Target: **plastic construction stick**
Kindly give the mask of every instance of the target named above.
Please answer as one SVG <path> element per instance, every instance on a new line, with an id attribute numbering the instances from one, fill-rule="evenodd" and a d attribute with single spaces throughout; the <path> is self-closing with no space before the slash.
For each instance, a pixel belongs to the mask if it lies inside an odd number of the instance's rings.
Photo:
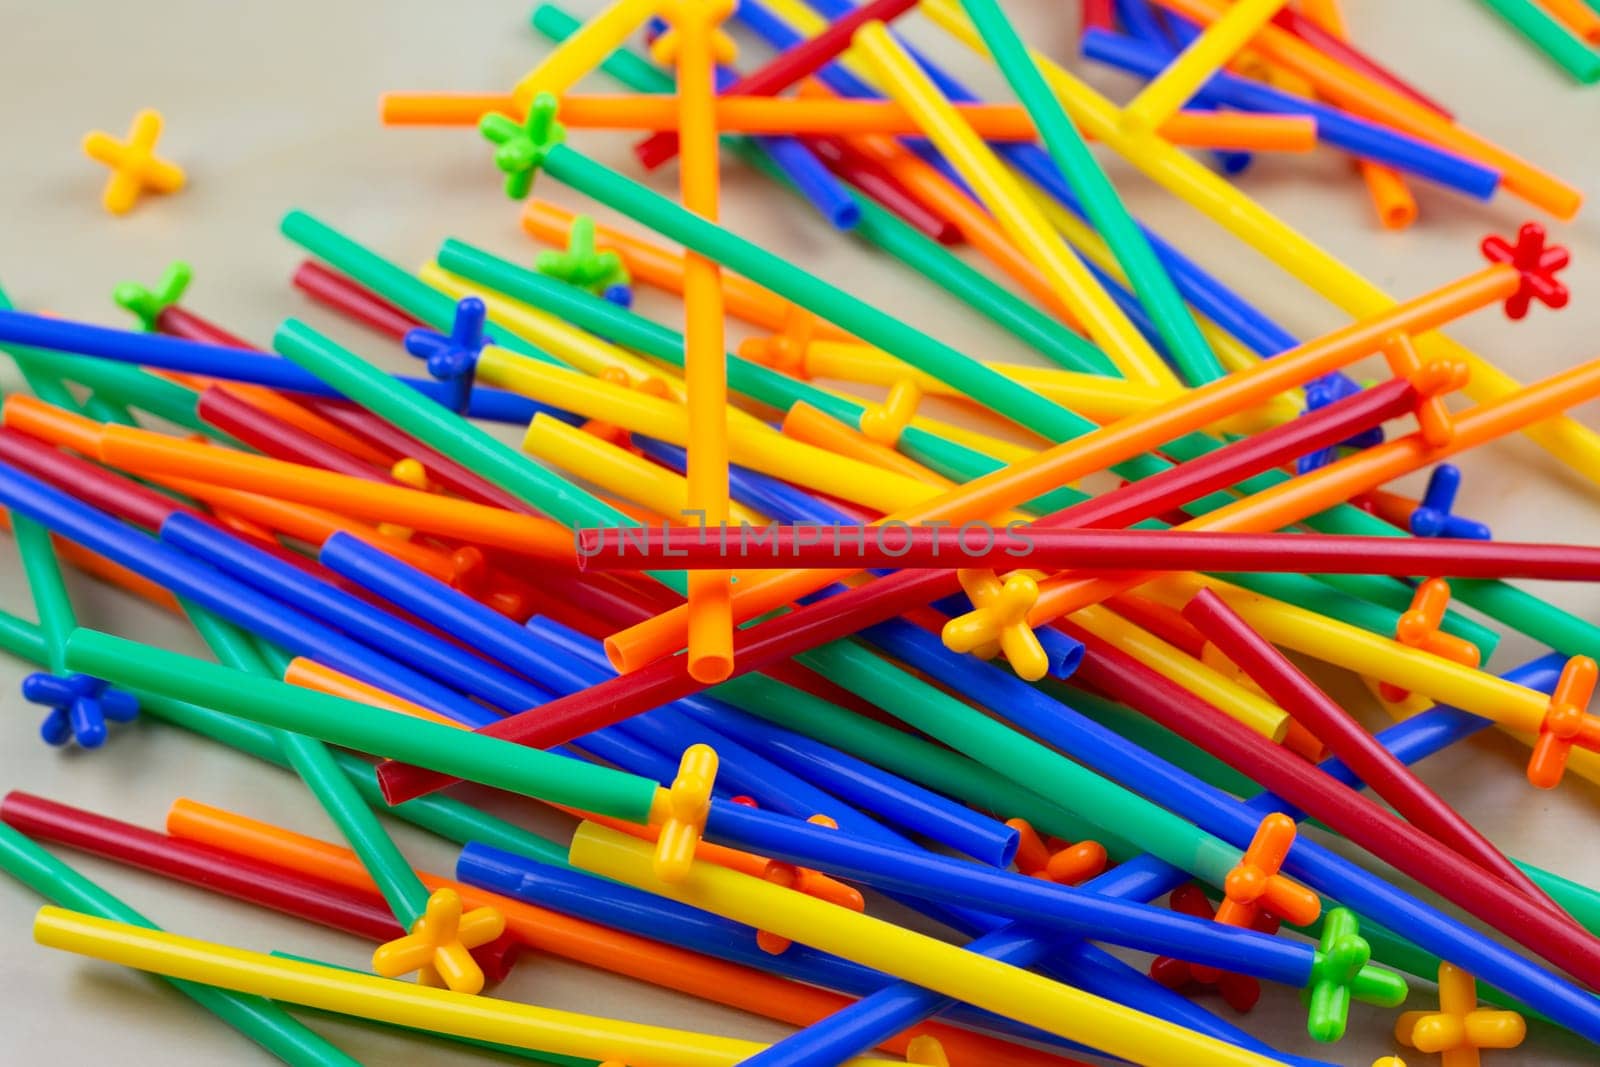
<path id="1" fill-rule="evenodd" d="M 655 14 L 659 6 L 658 0 L 614 0 L 566 41 L 542 59 L 518 81 L 514 90 L 515 99 L 525 108 L 539 92 L 563 93 L 587 74 Z"/>
<path id="2" fill-rule="evenodd" d="M 889 21 L 915 6 L 915 0 L 872 0 L 842 17 L 821 33 L 783 52 L 756 70 L 729 84 L 723 91 L 730 95 L 773 96 L 823 67 L 850 44 L 858 28 L 872 21 Z M 636 145 L 635 154 L 648 170 L 669 161 L 678 150 L 678 135 L 662 132 Z"/>
<path id="3" fill-rule="evenodd" d="M 130 472 L 175 475 L 323 507 L 371 520 L 395 522 L 443 535 L 559 562 L 571 558 L 571 539 L 560 527 L 544 519 L 444 497 L 405 487 L 185 441 L 144 431 L 107 426 L 100 439 L 99 459 Z"/>
<path id="4" fill-rule="evenodd" d="M 708 525 L 727 521 L 729 441 L 724 323 L 719 263 L 690 250 L 684 258 L 685 357 L 684 370 L 688 457 L 687 509 L 702 513 Z M 676 7 L 677 19 L 665 40 L 673 43 L 678 90 L 679 137 L 681 145 L 680 194 L 684 208 L 715 224 L 719 216 L 720 184 L 716 114 L 712 105 L 715 94 L 714 35 L 727 11 L 712 4 L 686 4 Z M 731 671 L 732 620 L 729 574 L 712 570 L 688 577 L 688 655 L 691 674 L 710 682 L 721 680 Z"/>
<path id="5" fill-rule="evenodd" d="M 1481 0 L 1485 5 L 1572 77 L 1584 85 L 1600 81 L 1600 55 L 1590 49 L 1574 31 L 1533 0 Z"/>
<path id="6" fill-rule="evenodd" d="M 41 631 L 45 637 L 49 653 L 48 659 L 50 670 L 57 675 L 63 675 L 65 643 L 79 624 L 47 528 L 21 512 L 12 511 L 11 518 L 13 532 Z"/>
<path id="7" fill-rule="evenodd" d="M 116 679 L 132 688 L 161 693 L 356 750 L 381 753 L 514 792 L 641 823 L 649 822 L 657 786 L 640 778 L 594 766 L 582 766 L 560 756 L 504 744 L 436 724 L 405 719 L 355 703 L 307 691 L 270 679 L 249 677 L 223 667 L 102 634 L 80 631 L 69 644 L 68 666 Z"/>
<path id="8" fill-rule="evenodd" d="M 1123 110 L 1123 121 L 1135 129 L 1152 130 L 1189 100 L 1210 75 L 1227 63 L 1283 5 L 1284 0 L 1241 0 L 1234 4 L 1174 59 L 1164 72 L 1143 89 Z"/>
<path id="9" fill-rule="evenodd" d="M 920 233 L 944 245 L 958 244 L 963 239 L 956 227 L 926 207 L 883 170 L 850 150 L 838 139 L 814 138 L 805 146 L 835 174 L 858 192 Z"/>
<path id="10" fill-rule="evenodd" d="M 1232 482 L 1247 472 L 1277 462 L 1283 449 L 1297 450 L 1320 430 L 1341 439 L 1349 432 L 1335 421 L 1358 407 L 1353 401 L 1364 398 L 1351 398 L 1253 439 L 1246 439 L 1201 459 L 1086 502 L 1052 518 L 1057 523 L 1085 526 L 1130 523 Z M 888 618 L 954 592 L 960 587 L 948 574 L 930 572 L 925 575 L 892 576 L 800 608 L 773 622 L 740 633 L 738 670 L 757 669 L 763 660 L 789 658 L 796 650 L 850 635 L 867 623 Z M 513 716 L 489 728 L 524 743 L 557 743 L 699 689 L 675 658 L 669 656 L 540 709 L 537 723 L 532 716 Z M 401 799 L 446 784 L 434 776 L 400 790 L 396 781 L 394 796 Z"/>
<path id="11" fill-rule="evenodd" d="M 1554 18 L 1569 29 L 1572 33 L 1590 45 L 1600 44 L 1600 10 L 1587 3 L 1587 0 L 1541 0 L 1541 4 L 1550 14 Z"/>
<path id="12" fill-rule="evenodd" d="M 1380 162 L 1483 200 L 1491 197 L 1500 184 L 1500 172 L 1416 138 L 1327 105 L 1316 103 L 1261 83 L 1220 71 L 1198 91 L 1197 99 L 1205 103 L 1224 104 L 1259 111 L 1305 115 L 1316 120 L 1319 140 L 1325 145 L 1342 148 L 1365 160 Z M 1081 44 L 1084 55 L 1148 77 L 1161 70 L 1165 54 L 1142 41 L 1101 31 L 1091 31 L 1083 36 Z"/>
<path id="13" fill-rule="evenodd" d="M 567 1055 L 624 1055 L 632 1062 L 708 1067 L 731 1065 L 763 1047 L 758 1044 L 529 1006 L 391 980 L 336 968 L 309 964 L 100 919 L 59 908 L 44 907 L 35 919 L 34 934 L 38 943 L 177 978 L 196 981 L 376 1021 Z M 890 1060 L 858 1059 L 849 1062 L 860 1067 L 886 1067 Z"/>
<path id="14" fill-rule="evenodd" d="M 933 519 L 967 520 L 1110 465 L 1216 421 L 1218 417 L 1251 405 L 1287 388 L 1367 354 L 1379 339 L 1408 322 L 1435 326 L 1466 310 L 1504 295 L 1520 284 L 1519 275 L 1496 265 L 1399 308 L 1393 313 L 1333 333 L 1255 367 L 1194 390 L 1153 409 L 1037 454 L 1000 472 L 971 481 L 916 512 L 897 512 L 884 518 L 915 522 Z M 624 671 L 681 646 L 683 615 L 676 611 L 608 641 L 608 652 Z M 849 573 L 843 570 L 814 572 L 810 577 L 773 576 L 759 583 L 744 583 L 735 597 L 735 616 L 741 620 L 774 608 Z"/>
<path id="15" fill-rule="evenodd" d="M 882 25 L 867 25 L 857 35 L 856 44 L 898 102 L 905 106 L 988 207 L 1013 241 L 1023 248 L 1097 343 L 1128 378 L 1159 386 L 1174 385 L 1172 374 L 1109 298 L 1012 176 L 977 135 L 953 110 L 929 77 L 921 71 Z"/>
<path id="16" fill-rule="evenodd" d="M 1595 940 L 1557 910 L 1547 906 L 1531 906 L 1524 894 L 1389 814 L 1365 797 L 1341 785 L 1335 785 L 1309 765 L 1275 746 L 1255 744 L 1258 738 L 1219 716 L 1207 705 L 1186 694 L 1093 636 L 1086 642 L 1100 657 L 1087 662 L 1083 682 L 1129 704 L 1253 777 L 1288 802 L 1318 818 L 1342 834 L 1531 950 L 1587 982 L 1600 955 Z"/>
<path id="17" fill-rule="evenodd" d="M 1165 1022 L 883 922 L 823 905 L 815 908 L 788 899 L 795 896 L 748 877 L 697 865 L 685 881 L 668 887 L 649 872 L 649 856 L 631 839 L 593 824 L 583 824 L 575 837 L 571 859 L 576 865 L 740 921 L 759 922 L 785 936 L 894 972 L 898 971 L 966 1002 L 997 1010 L 1022 1021 L 1128 1059 L 1155 1063 L 1164 1060 L 1216 1064 L 1267 1064 L 1271 1060 L 1191 1033 Z"/>
<path id="18" fill-rule="evenodd" d="M 410 330 L 424 324 L 413 316 L 340 274 L 312 260 L 305 260 L 297 267 L 291 278 L 292 284 L 314 300 L 354 320 L 395 341 L 401 341 Z"/>
<path id="19" fill-rule="evenodd" d="M 375 467 L 368 461 L 284 421 L 226 390 L 209 386 L 202 392 L 198 409 L 202 417 L 218 430 L 273 458 L 386 484 L 397 484 L 385 470 Z"/>
<path id="20" fill-rule="evenodd" d="M 1126 273 L 1157 327 L 1184 379 L 1199 385 L 1224 373 L 1167 273 L 1030 57 L 1026 46 L 994 0 L 964 0 L 964 7 L 1007 80 L 1037 124 L 1053 160 L 1084 205 L 1084 209 Z"/>
<path id="21" fill-rule="evenodd" d="M 1449 121 L 1456 117 L 1444 106 L 1395 74 L 1349 42 L 1340 8 L 1323 0 L 1313 0 L 1312 4 L 1303 6 L 1299 11 L 1285 7 L 1274 16 L 1273 22 L 1344 65 L 1433 111 Z"/>
<path id="22" fill-rule="evenodd" d="M 1253 630 L 1212 591 L 1203 589 L 1184 607 L 1184 614 L 1228 657 L 1320 740 L 1408 822 L 1542 905 L 1550 901 L 1535 883 L 1387 750 L 1274 647 Z"/>
<path id="23" fill-rule="evenodd" d="M 668 561 L 682 569 L 723 567 L 734 561 L 747 570 L 768 562 L 775 566 L 836 567 L 846 563 L 867 568 L 929 569 L 991 566 L 1120 571 L 1126 569 L 1144 570 L 1386 574 L 1403 578 L 1419 575 L 1600 581 L 1600 547 L 1508 542 L 1411 540 L 1307 534 L 1235 534 L 1216 532 L 1035 529 L 1017 522 L 1002 529 L 980 522 L 953 528 L 798 524 L 760 530 L 759 541 L 739 528 L 659 527 L 643 529 L 577 531 L 580 570 L 634 570 Z"/>
<path id="24" fill-rule="evenodd" d="M 355 1067 L 357 1062 L 265 998 L 214 989 L 210 984 L 172 980 L 178 990 L 289 1065 Z M 0 868 L 45 898 L 87 913 L 140 928 L 156 929 L 147 919 L 9 826 L 0 826 Z"/>

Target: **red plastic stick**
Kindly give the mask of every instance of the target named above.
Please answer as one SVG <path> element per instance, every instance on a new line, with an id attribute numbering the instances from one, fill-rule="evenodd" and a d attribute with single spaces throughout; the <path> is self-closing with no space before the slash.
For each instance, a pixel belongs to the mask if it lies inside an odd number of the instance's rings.
<path id="1" fill-rule="evenodd" d="M 1396 378 L 1253 437 L 1241 439 L 1217 451 L 1054 514 L 1038 524 L 1065 527 L 1123 526 L 1225 487 L 1245 477 L 1349 436 L 1414 407 L 1418 395 L 1410 385 Z M 757 670 L 955 592 L 960 588 L 951 571 L 926 571 L 893 575 L 799 608 L 770 622 L 738 631 L 735 636 L 735 675 Z M 483 727 L 484 733 L 534 747 L 548 748 L 705 688 L 689 676 L 682 658 L 668 656 L 637 670 Z M 452 784 L 453 778 L 391 760 L 378 766 L 379 781 L 391 805 Z"/>
<path id="2" fill-rule="evenodd" d="M 255 351 L 255 347 L 245 340 L 195 314 L 174 304 L 162 309 L 156 320 L 157 329 L 162 333 L 198 342 Z"/>
<path id="3" fill-rule="evenodd" d="M 1339 574 L 1600 581 L 1600 548 L 1578 545 L 1279 533 L 1241 533 L 1198 531 L 1038 529 L 1020 525 L 998 528 L 983 522 L 955 528 L 856 525 L 768 527 L 748 535 L 731 526 L 724 535 L 698 527 L 598 528 L 578 531 L 580 571 L 673 569 L 860 568 L 945 569 L 969 567 L 1099 571 L 1180 571 Z"/>
<path id="4" fill-rule="evenodd" d="M 923 234 L 945 245 L 954 245 L 962 240 L 961 232 L 956 226 L 927 207 L 895 181 L 887 172 L 837 138 L 809 138 L 804 141 L 834 173 Z"/>
<path id="5" fill-rule="evenodd" d="M 424 324 L 356 282 L 313 261 L 307 259 L 296 269 L 291 282 L 316 301 L 394 340 L 402 340 L 407 332 Z"/>
<path id="6" fill-rule="evenodd" d="M 1085 644 L 1088 651 L 1074 680 L 1135 709 L 1248 776 L 1284 800 L 1525 947 L 1592 987 L 1600 976 L 1600 943 L 1567 918 L 1548 908 L 1532 906 L 1522 893 L 1450 850 L 1363 795 L 1343 785 L 1106 642 L 1068 622 L 1056 625 Z"/>
<path id="7" fill-rule="evenodd" d="M 1540 906 L 1557 907 L 1536 884 L 1358 723 L 1269 642 L 1259 635 L 1212 591 L 1204 588 L 1189 601 L 1182 613 L 1276 702 L 1350 767 L 1362 781 L 1414 826 L 1520 891 Z"/>
<path id="8" fill-rule="evenodd" d="M 1446 119 L 1453 121 L 1455 116 L 1440 104 L 1397 76 L 1346 41 L 1324 29 L 1312 20 L 1289 8 L 1283 8 L 1273 19 L 1274 23 L 1333 60 L 1381 84 Z"/>
<path id="9" fill-rule="evenodd" d="M 268 456 L 284 460 L 386 484 L 398 484 L 389 474 L 376 468 L 336 446 L 326 442 L 256 407 L 238 395 L 224 388 L 212 386 L 201 391 L 197 407 L 198 415 L 209 424 Z"/>
<path id="10" fill-rule="evenodd" d="M 1112 0 L 1082 0 L 1081 8 L 1080 29 L 1082 33 L 1092 29 L 1098 29 L 1115 33 L 1116 25 Z"/>
<path id="11" fill-rule="evenodd" d="M 187 505 L 11 428 L 0 428 L 0 460 L 71 492 L 79 500 L 146 529 L 155 530 L 170 514 L 180 511 L 196 517 L 204 517 L 202 512 Z"/>
<path id="12" fill-rule="evenodd" d="M 198 842 L 187 841 L 19 791 L 12 791 L 0 801 L 0 819 L 28 837 L 56 843 L 303 919 L 371 941 L 386 942 L 404 935 L 379 894 L 359 891 Z M 519 946 L 509 935 L 472 952 L 490 982 L 497 982 L 508 974 Z"/>
<path id="13" fill-rule="evenodd" d="M 873 21 L 890 22 L 916 5 L 917 0 L 873 0 L 830 24 L 823 32 L 776 56 L 766 64 L 723 88 L 722 93 L 733 95 L 772 96 L 819 70 L 850 45 L 855 32 L 862 26 Z M 678 137 L 675 132 L 663 131 L 641 141 L 635 147 L 635 154 L 645 169 L 654 169 L 674 157 L 678 150 Z"/>

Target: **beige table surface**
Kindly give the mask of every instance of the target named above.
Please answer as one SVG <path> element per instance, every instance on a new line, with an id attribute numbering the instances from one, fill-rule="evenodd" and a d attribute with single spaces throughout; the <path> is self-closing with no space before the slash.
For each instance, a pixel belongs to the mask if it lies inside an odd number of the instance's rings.
<path id="1" fill-rule="evenodd" d="M 52 3 L 0 5 L 0 279 L 18 305 L 119 325 L 127 322 L 108 295 L 122 279 L 154 281 L 172 257 L 192 260 L 197 277 L 185 305 L 261 344 L 284 315 L 302 315 L 397 368 L 407 357 L 315 309 L 286 282 L 301 257 L 276 231 L 286 209 L 305 208 L 405 264 L 420 262 L 449 234 L 525 259 L 532 253 L 478 136 L 467 130 L 385 130 L 376 123 L 376 94 L 389 88 L 496 89 L 510 85 L 547 46 L 527 28 L 527 2 Z M 1593 192 L 1600 187 L 1599 96 L 1571 84 L 1475 2 L 1347 0 L 1355 38 L 1454 107 L 1469 125 Z M 33 947 L 27 929 L 36 898 L 0 879 L 0 1062 L 66 1064 L 255 1062 L 265 1058 L 179 996 L 134 973 Z M 51 751 L 36 739 L 38 712 L 17 696 L 17 681 L 32 668 L 0 661 L 0 783 L 156 827 L 173 797 L 186 795 L 327 837 L 333 833 L 310 797 L 290 776 L 161 725 L 119 728 L 101 752 Z M 1413 294 L 1476 268 L 1481 235 L 1510 232 L 1533 212 L 1506 197 L 1485 206 L 1424 188 L 1421 223 L 1402 235 L 1377 230 L 1361 186 L 1337 154 L 1261 159 L 1240 185 L 1394 293 Z M 1578 781 L 1542 794 L 1521 779 L 1525 751 L 1491 736 L 1433 758 L 1421 773 L 1505 849 L 1585 883 L 1600 880 L 1594 830 L 1600 793 Z M 882 303 L 977 356 L 1026 359 L 1018 344 L 892 263 L 845 239 L 734 163 L 725 174 L 727 224 Z M 1461 507 L 1506 538 L 1594 541 L 1600 493 L 1520 438 L 1471 453 Z M 258 949 L 276 948 L 364 966 L 367 948 L 353 939 L 74 855 L 70 860 L 170 929 Z M 1519 326 L 1490 311 L 1463 323 L 1456 334 L 1519 378 L 1538 378 L 1596 354 L 1593 293 L 1600 290 L 1600 233 L 1592 213 L 1556 232 L 1575 252 L 1573 306 L 1559 316 L 1541 308 Z M 785 1033 L 781 1026 L 549 958 L 530 956 L 498 993 L 513 999 L 769 1040 Z M 1129 169 L 1113 166 L 1124 195 L 1148 221 L 1296 332 L 1309 335 L 1342 321 L 1334 310 Z M 103 172 L 79 155 L 81 133 L 95 127 L 119 134 L 141 106 L 159 107 L 169 124 L 160 148 L 188 169 L 191 188 L 113 220 L 97 206 Z M 1392 1050 L 1392 1013 L 1357 1007 L 1344 1044 L 1314 1051 L 1289 991 L 1275 990 L 1244 1024 L 1288 1049 L 1362 1067 Z M 75 574 L 71 584 L 83 623 L 193 653 L 200 645 L 183 623 Z M 472 1053 L 318 1018 L 311 1023 L 365 1062 L 463 1063 Z M 1008 3 L 1035 46 L 1082 69 L 1074 55 L 1075 3 Z M 1539 1025 L 1521 1051 L 1488 1054 L 1486 1064 L 1594 1064 L 1595 1049 Z M 912 34 L 988 93 L 1000 82 L 927 23 L 908 23 Z M 0 607 L 29 614 L 27 593 L 8 538 L 0 538 Z M 448 872 L 453 849 L 403 825 L 395 836 L 420 866 Z M 1589 620 L 1600 616 L 1592 588 L 1544 586 L 1540 592 Z M 628 167 L 627 138 L 584 132 L 576 142 L 620 167 Z M 1523 640 L 1507 640 L 1492 664 L 1502 670 L 1536 651 Z M 1351 679 L 1329 676 L 1337 692 L 1369 713 Z M 1132 83 L 1097 70 L 1093 79 L 1123 99 Z M 539 193 L 581 207 L 574 193 L 542 180 Z M 672 304 L 648 297 L 642 310 L 672 319 Z M 670 167 L 651 180 L 665 191 L 676 181 Z M 1426 986 L 1412 1004 L 1431 1005 Z"/>

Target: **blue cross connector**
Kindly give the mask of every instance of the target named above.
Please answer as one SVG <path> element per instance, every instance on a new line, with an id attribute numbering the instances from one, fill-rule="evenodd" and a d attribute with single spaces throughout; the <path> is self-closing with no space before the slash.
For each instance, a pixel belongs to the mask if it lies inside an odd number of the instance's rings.
<path id="1" fill-rule="evenodd" d="M 457 303 L 451 332 L 447 335 L 425 328 L 414 328 L 405 335 L 404 346 L 408 353 L 424 359 L 430 375 L 449 386 L 448 406 L 459 415 L 467 411 L 479 356 L 487 341 L 484 335 L 486 309 L 482 300 L 475 297 L 465 297 Z"/>
<path id="2" fill-rule="evenodd" d="M 23 679 L 21 691 L 25 701 L 51 708 L 41 726 L 40 735 L 51 746 L 61 746 L 74 739 L 81 748 L 92 749 L 103 745 L 108 733 L 107 722 L 128 722 L 137 718 L 139 711 L 138 699 L 131 694 L 111 687 L 103 680 L 79 673 L 61 677 L 44 672 L 36 672 Z"/>
<path id="3" fill-rule="evenodd" d="M 1488 525 L 1450 513 L 1461 485 L 1461 472 L 1455 465 L 1442 463 L 1435 467 L 1430 477 L 1423 499 L 1411 514 L 1408 525 L 1413 534 L 1419 537 L 1489 540 L 1493 537 Z"/>

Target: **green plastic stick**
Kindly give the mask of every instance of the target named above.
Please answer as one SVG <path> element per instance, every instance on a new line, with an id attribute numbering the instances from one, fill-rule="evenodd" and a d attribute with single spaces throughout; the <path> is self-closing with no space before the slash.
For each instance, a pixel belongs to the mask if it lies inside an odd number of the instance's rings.
<path id="1" fill-rule="evenodd" d="M 1600 80 L 1600 56 L 1532 0 L 1481 0 L 1485 4 L 1570 75 L 1582 84 L 1590 84 Z"/>
<path id="2" fill-rule="evenodd" d="M 4 346 L 3 350 L 12 356 L 29 387 L 40 399 L 71 411 L 84 411 L 98 421 L 135 425 L 131 414 L 119 404 L 98 395 L 91 395 L 81 404 L 62 383 L 59 375 L 52 371 L 47 361 L 41 358 L 44 354 L 23 346 Z M 145 376 L 145 372 L 135 367 L 119 365 L 113 374 L 122 377 Z M 4 291 L 0 288 L 0 310 L 13 310 L 13 305 Z"/>
<path id="3" fill-rule="evenodd" d="M 378 257 L 302 212 L 292 210 L 281 219 L 280 230 L 290 240 L 337 267 L 355 280 L 437 330 L 449 332 L 454 320 L 456 301 L 400 268 Z M 541 350 L 499 323 L 490 315 L 489 320 L 501 328 L 493 332 L 493 343 L 517 353 L 560 366 L 567 366 L 564 362 Z"/>
<path id="4" fill-rule="evenodd" d="M 8 612 L 0 611 L 0 649 L 18 658 L 43 666 L 48 666 L 48 644 L 39 626 Z"/>
<path id="5" fill-rule="evenodd" d="M 360 1063 L 291 1017 L 277 1005 L 265 999 L 174 979 L 164 979 L 186 996 L 289 1065 L 358 1067 Z M 9 875 L 58 906 L 148 929 L 159 929 L 155 924 L 9 826 L 0 823 L 0 865 Z"/>
<path id="6" fill-rule="evenodd" d="M 427 907 L 428 891 L 323 743 L 300 734 L 278 731 L 276 739 L 293 770 L 298 774 L 360 860 L 403 929 L 410 931 Z M 268 678 L 279 677 L 248 636 L 224 620 L 184 600 L 183 608 L 217 658 L 236 670 Z"/>
<path id="7" fill-rule="evenodd" d="M 642 778 L 600 766 L 582 765 L 554 754 L 425 721 L 408 719 L 362 704 L 298 688 L 270 678 L 254 678 L 230 668 L 90 630 L 80 629 L 68 643 L 67 666 L 136 690 L 161 693 L 351 749 L 395 759 L 501 789 L 642 824 L 648 822 L 657 784 Z"/>
<path id="8" fill-rule="evenodd" d="M 108 397 L 195 431 L 217 436 L 215 428 L 207 425 L 197 414 L 198 393 L 174 382 L 145 373 L 128 365 L 100 359 L 34 349 L 29 351 L 30 363 L 42 372 L 87 386 L 98 396 Z M 77 403 L 66 404 L 40 393 L 42 399 L 70 410 L 79 410 Z M 100 421 L 109 421 L 97 415 L 90 415 Z"/>
<path id="9" fill-rule="evenodd" d="M 960 0 L 999 69 L 1034 122 L 1053 161 L 1082 202 L 1084 211 L 1120 264 L 1167 346 L 1180 373 L 1192 386 L 1223 378 L 1226 373 L 1151 247 L 1030 56 L 1028 49 L 996 0 Z"/>
<path id="10" fill-rule="evenodd" d="M 11 517 L 13 532 L 48 652 L 49 671 L 65 676 L 64 658 L 66 643 L 78 624 L 49 530 L 26 516 L 13 512 Z"/>

